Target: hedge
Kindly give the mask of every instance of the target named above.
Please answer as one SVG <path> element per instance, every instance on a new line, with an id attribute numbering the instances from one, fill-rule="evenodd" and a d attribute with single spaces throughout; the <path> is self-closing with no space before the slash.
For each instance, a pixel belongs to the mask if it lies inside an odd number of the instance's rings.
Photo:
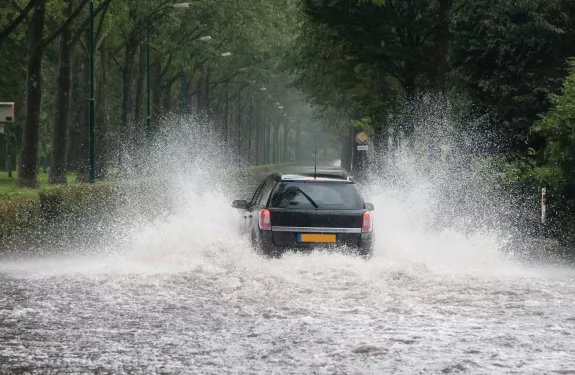
<path id="1" fill-rule="evenodd" d="M 119 189 L 110 184 L 84 185 L 83 184 L 64 187 L 56 187 L 40 191 L 37 195 L 13 195 L 4 200 L 0 200 L 0 239 L 26 232 L 35 230 L 41 227 L 75 217 L 86 217 L 96 210 L 102 210 L 111 199 L 117 199 Z"/>
<path id="2" fill-rule="evenodd" d="M 132 220 L 136 218 L 154 218 L 158 213 L 158 207 L 162 207 L 162 211 L 171 210 L 177 203 L 177 194 L 169 194 L 170 187 L 166 180 L 145 178 L 145 180 L 132 180 L 50 187 L 41 190 L 36 194 L 16 194 L 0 196 L 0 243 L 12 241 L 15 236 L 25 240 L 31 240 L 35 237 L 51 235 L 57 236 L 56 230 L 61 233 L 76 230 L 88 229 L 95 223 L 109 225 L 112 221 Z M 264 173 L 290 165 L 268 165 L 238 169 L 226 174 L 227 178 L 242 184 L 257 174 Z M 4 250 L 11 245 L 3 245 Z"/>
<path id="3" fill-rule="evenodd" d="M 128 217 L 136 211 L 140 215 L 155 212 L 154 207 L 162 206 L 167 207 L 174 202 L 168 201 L 169 195 L 160 193 L 168 188 L 159 181 L 148 181 L 144 183 L 136 181 L 117 183 L 108 183 L 84 184 L 56 187 L 39 191 L 37 195 L 12 195 L 0 200 L 0 240 L 17 235 L 25 236 L 35 232 L 43 232 L 57 226 L 61 228 L 86 226 L 94 222 L 104 222 L 110 219 L 116 219 L 121 216 Z M 143 201 L 148 202 L 147 207 L 141 206 Z M 132 201 L 130 197 L 137 197 L 137 201 Z"/>

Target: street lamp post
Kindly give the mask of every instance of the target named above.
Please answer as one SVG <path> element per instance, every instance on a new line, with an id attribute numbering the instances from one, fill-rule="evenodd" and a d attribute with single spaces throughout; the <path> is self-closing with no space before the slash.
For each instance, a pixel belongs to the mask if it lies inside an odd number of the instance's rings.
<path id="1" fill-rule="evenodd" d="M 229 118 L 228 120 L 229 114 L 229 84 L 230 83 L 226 82 L 225 93 L 225 125 L 224 138 L 224 142 L 227 152 L 228 140 L 228 124 Z"/>
<path id="2" fill-rule="evenodd" d="M 254 93 L 250 92 L 249 101 L 249 117 L 248 138 L 248 165 L 252 164 L 251 163 L 252 142 L 252 121 L 253 101 L 253 94 Z"/>
<path id="3" fill-rule="evenodd" d="M 189 3 L 180 3 L 158 8 L 151 12 L 148 16 L 146 22 L 146 63 L 147 75 L 146 79 L 147 93 L 147 105 L 146 128 L 146 137 L 149 137 L 151 133 L 151 105 L 150 92 L 151 88 L 150 81 L 150 22 L 152 15 L 169 8 L 182 9 L 189 8 Z M 93 3 L 93 0 L 90 1 Z"/>

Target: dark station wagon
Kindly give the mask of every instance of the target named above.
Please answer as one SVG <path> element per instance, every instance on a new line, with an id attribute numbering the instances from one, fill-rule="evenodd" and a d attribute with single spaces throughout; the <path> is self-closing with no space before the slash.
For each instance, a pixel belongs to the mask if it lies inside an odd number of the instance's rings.
<path id="1" fill-rule="evenodd" d="M 267 256 L 277 257 L 290 250 L 312 250 L 318 247 L 346 250 L 368 258 L 372 255 L 374 238 L 371 211 L 375 210 L 372 204 L 365 203 L 354 181 L 344 171 L 325 170 L 294 173 L 272 173 L 259 185 L 250 201 L 242 200 L 235 200 L 231 206 L 245 211 L 242 231 L 250 234 L 253 247 L 258 252 Z"/>

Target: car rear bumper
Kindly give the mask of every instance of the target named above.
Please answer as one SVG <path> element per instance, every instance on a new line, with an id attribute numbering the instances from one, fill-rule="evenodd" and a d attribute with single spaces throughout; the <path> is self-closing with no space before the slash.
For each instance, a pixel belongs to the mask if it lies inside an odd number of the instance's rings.
<path id="1" fill-rule="evenodd" d="M 260 242 L 261 250 L 267 254 L 280 254 L 289 251 L 312 251 L 319 248 L 328 248 L 336 250 L 349 250 L 364 255 L 371 255 L 373 249 L 374 237 L 373 232 L 362 233 L 360 227 L 358 231 L 346 231 L 349 233 L 342 233 L 342 231 L 332 230 L 323 227 L 321 231 L 300 230 L 304 228 L 300 228 L 297 230 L 264 231 L 260 230 Z M 298 242 L 298 234 L 309 233 L 334 234 L 337 240 L 332 243 L 314 243 Z M 351 230 L 356 228 L 347 228 Z"/>

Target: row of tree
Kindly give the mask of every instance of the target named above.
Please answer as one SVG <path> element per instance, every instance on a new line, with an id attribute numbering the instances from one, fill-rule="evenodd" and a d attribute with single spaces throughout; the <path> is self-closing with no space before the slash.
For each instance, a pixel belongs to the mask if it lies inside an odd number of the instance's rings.
<path id="1" fill-rule="evenodd" d="M 573 13 L 575 6 L 571 1 L 552 0 L 509 1 L 493 0 L 374 0 L 359 2 L 347 0 L 311 0 L 302 2 L 301 9 L 306 15 L 299 38 L 297 64 L 299 86 L 319 105 L 330 106 L 336 103 L 354 117 L 370 116 L 379 132 L 386 127 L 387 115 L 397 109 L 397 103 L 412 99 L 419 93 L 432 91 L 451 98 L 467 97 L 477 111 L 489 114 L 492 130 L 497 134 L 501 152 L 523 153 L 530 147 L 541 147 L 540 140 L 529 138 L 530 127 L 549 106 L 548 94 L 559 92 L 567 72 L 567 60 L 575 54 Z M 407 123 L 405 130 L 408 134 L 413 131 Z"/>
<path id="2" fill-rule="evenodd" d="M 547 187 L 553 209 L 550 213 L 561 236 L 575 233 L 575 206 L 572 162 L 575 158 L 575 149 L 570 146 L 574 130 L 569 120 L 575 113 L 572 105 L 571 80 L 563 97 L 561 93 L 569 70 L 569 60 L 575 56 L 575 2 L 567 0 L 528 0 L 522 1 L 488 0 L 303 0 L 299 2 L 302 17 L 301 30 L 298 36 L 294 61 L 297 86 L 308 95 L 312 103 L 323 109 L 326 116 L 340 116 L 339 127 L 346 127 L 350 118 L 374 135 L 379 150 L 386 150 L 388 137 L 399 135 L 408 139 L 417 130 L 418 122 L 410 120 L 410 113 L 400 113 L 407 103 L 421 102 L 421 97 L 435 97 L 434 103 L 448 101 L 462 119 L 463 115 L 483 116 L 474 131 L 480 135 L 466 151 L 476 157 L 504 160 L 502 169 L 508 173 L 504 184 L 519 185 L 526 194 L 537 197 L 542 187 Z M 430 151 L 439 154 L 442 140 L 429 136 Z M 433 110 L 428 110 L 431 115 L 425 129 L 429 134 L 436 133 Z M 451 124 L 461 132 L 470 131 L 468 121 Z"/>
<path id="3" fill-rule="evenodd" d="M 173 0 L 94 0 L 94 37 L 97 178 L 105 178 L 111 167 L 118 167 L 146 141 L 147 79 L 149 69 L 151 93 L 152 133 L 156 131 L 167 114 L 176 113 L 211 122 L 216 126 L 229 149 L 237 150 L 243 159 L 250 163 L 312 157 L 306 150 L 313 149 L 313 130 L 321 126 L 299 91 L 292 87 L 285 56 L 290 54 L 299 20 L 296 3 L 282 0 L 256 0 L 247 2 L 239 0 L 197 0 L 181 7 Z M 79 181 L 87 181 L 89 168 L 90 35 L 89 0 L 9 0 L 0 4 L 0 100 L 17 102 L 16 123 L 9 126 L 1 142 L 0 165 L 11 171 L 17 163 L 19 187 L 35 187 L 38 168 L 49 170 L 51 183 L 66 183 L 66 172 L 77 171 Z M 146 48 L 146 31 L 150 36 L 149 68 Z"/>

